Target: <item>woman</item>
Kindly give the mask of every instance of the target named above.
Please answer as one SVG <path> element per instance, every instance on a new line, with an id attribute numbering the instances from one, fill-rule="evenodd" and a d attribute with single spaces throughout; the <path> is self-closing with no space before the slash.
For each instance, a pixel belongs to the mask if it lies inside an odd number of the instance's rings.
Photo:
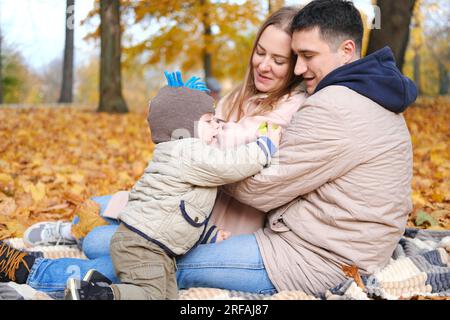
<path id="1" fill-rule="evenodd" d="M 267 119 L 286 128 L 291 118 L 305 98 L 305 94 L 299 87 L 301 79 L 294 76 L 295 56 L 291 53 L 289 25 L 299 8 L 285 7 L 270 16 L 261 27 L 257 35 L 244 82 L 219 103 L 217 116 L 225 121 L 223 134 L 217 137 L 221 146 L 237 145 L 236 137 L 242 137 L 243 142 L 251 140 L 261 122 Z M 213 213 L 217 224 L 221 227 L 232 231 L 233 237 L 218 243 L 200 245 L 182 257 L 177 259 L 177 280 L 179 288 L 200 287 L 212 287 L 251 292 L 272 294 L 277 291 L 268 276 L 254 235 L 248 233 L 262 226 L 263 216 L 255 211 L 232 202 L 225 195 L 220 195 Z M 28 284 L 38 290 L 49 292 L 63 290 L 69 277 L 73 276 L 82 277 L 91 269 L 96 269 L 113 281 L 117 282 L 109 254 L 109 241 L 118 226 L 111 225 L 97 227 L 85 237 L 83 245 L 84 252 L 90 260 L 70 259 L 35 259 L 0 242 L 0 281 L 15 281 Z M 247 211 L 247 222 L 241 223 L 235 217 Z M 94 199 L 105 204 L 109 197 Z M 230 216 L 229 220 L 222 218 Z M 236 228 L 241 224 L 245 226 Z"/>
<path id="2" fill-rule="evenodd" d="M 289 34 L 289 22 L 298 9 L 290 7 L 280 9 L 264 23 L 257 34 L 248 69 L 246 73 L 244 82 L 236 88 L 219 102 L 216 112 L 216 116 L 227 122 L 222 135 L 217 138 L 221 146 L 226 147 L 248 142 L 254 139 L 255 128 L 262 122 L 268 120 L 286 128 L 292 116 L 304 101 L 305 95 L 300 92 L 299 87 L 300 79 L 294 75 L 292 68 L 297 58 L 291 52 L 290 46 L 291 38 Z M 251 207 L 240 203 L 224 193 L 220 191 L 210 219 L 221 229 L 227 230 L 233 235 L 250 234 L 263 226 L 265 215 L 261 212 Z M 291 95 L 294 91 L 298 94 Z M 233 133 L 227 136 L 227 132 Z"/>

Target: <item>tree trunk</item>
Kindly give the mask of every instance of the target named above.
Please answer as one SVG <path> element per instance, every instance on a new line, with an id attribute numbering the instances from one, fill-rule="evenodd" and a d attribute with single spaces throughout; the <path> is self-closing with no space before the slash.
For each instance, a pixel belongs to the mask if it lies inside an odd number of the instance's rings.
<path id="1" fill-rule="evenodd" d="M 421 61 L 419 52 L 417 51 L 419 50 L 415 50 L 414 55 L 413 65 L 414 69 L 413 71 L 414 77 L 414 81 L 417 87 L 418 93 L 420 96 L 422 93 L 421 89 L 420 76 L 420 65 Z"/>
<path id="2" fill-rule="evenodd" d="M 394 53 L 396 64 L 401 71 L 404 63 L 404 58 L 409 39 L 409 28 L 416 0 L 404 0 L 400 1 L 384 0 L 378 0 L 377 4 L 380 9 L 381 17 L 381 28 L 371 30 L 367 53 L 367 55 L 386 46 L 390 47 Z"/>
<path id="3" fill-rule="evenodd" d="M 74 58 L 74 8 L 75 8 L 74 4 L 75 0 L 66 0 L 66 9 L 65 32 L 65 42 L 64 59 L 63 66 L 62 85 L 60 94 L 59 103 L 72 103 L 73 99 L 73 80 Z"/>
<path id="4" fill-rule="evenodd" d="M 206 48 L 204 49 L 203 58 L 203 65 L 204 69 L 205 79 L 208 78 L 212 77 L 212 58 L 211 53 L 207 52 Z M 209 27 L 209 31 L 205 30 L 205 35 L 211 35 L 211 31 Z M 208 37 L 204 37 L 207 39 L 208 39 Z"/>
<path id="5" fill-rule="evenodd" d="M 268 0 L 268 11 L 269 15 L 271 14 L 279 9 L 284 6 L 284 0 Z"/>
<path id="6" fill-rule="evenodd" d="M 208 52 L 207 47 L 208 46 L 212 36 L 212 32 L 209 17 L 207 5 L 208 5 L 208 0 L 201 0 L 201 4 L 204 9 L 203 20 L 203 24 L 204 32 L 203 36 L 204 40 L 203 55 L 203 63 L 204 73 L 205 79 L 213 76 L 212 69 L 212 57 L 210 52 Z"/>
<path id="7" fill-rule="evenodd" d="M 450 74 L 446 67 L 443 63 L 439 61 L 439 95 L 448 95 L 449 93 L 450 78 Z"/>
<path id="8" fill-rule="evenodd" d="M 99 106 L 97 111 L 102 112 L 110 112 L 125 113 L 129 111 L 122 95 L 121 70 L 121 37 L 120 14 L 120 0 L 100 0 L 101 23 L 100 27 L 101 39 L 100 83 L 100 99 Z"/>

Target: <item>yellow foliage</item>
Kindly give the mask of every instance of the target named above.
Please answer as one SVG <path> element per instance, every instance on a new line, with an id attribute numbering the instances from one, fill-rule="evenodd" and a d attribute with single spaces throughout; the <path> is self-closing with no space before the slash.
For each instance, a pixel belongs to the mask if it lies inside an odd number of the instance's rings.
<path id="1" fill-rule="evenodd" d="M 433 215 L 434 212 L 439 212 L 440 216 L 439 221 L 440 227 L 444 228 L 448 228 L 450 216 L 450 148 L 449 144 L 450 138 L 450 133 L 447 126 L 450 122 L 450 100 L 447 98 L 439 98 L 431 99 L 420 98 L 415 106 L 408 109 L 405 113 L 405 118 L 412 136 L 414 161 L 413 168 L 412 196 L 414 205 L 414 209 L 409 222 L 409 226 L 415 226 L 413 221 L 417 212 L 421 210 Z M 446 212 L 447 216 L 441 213 Z"/>
<path id="2" fill-rule="evenodd" d="M 133 13 L 124 26 L 126 35 L 127 27 L 134 27 L 138 24 L 145 29 L 158 27 L 157 31 L 152 33 L 149 37 L 128 47 L 124 47 L 124 64 L 130 64 L 137 57 L 144 53 L 148 55 L 147 65 L 158 65 L 162 64 L 166 66 L 173 64 L 180 66 L 183 72 L 196 71 L 203 68 L 203 53 L 210 53 L 212 57 L 213 75 L 218 78 L 242 79 L 248 62 L 247 59 L 241 59 L 249 56 L 252 44 L 248 39 L 253 39 L 254 34 L 264 17 L 259 12 L 263 12 L 262 3 L 256 0 L 252 0 L 241 3 L 235 3 L 220 1 L 201 1 L 191 0 L 185 1 L 168 0 L 164 1 L 121 1 L 122 9 Z M 91 11 L 86 21 L 99 14 L 98 3 L 95 9 Z M 204 31 L 211 26 L 212 34 L 207 36 Z M 280 6 L 283 1 L 274 1 L 274 7 Z M 99 37 L 98 30 L 91 35 L 91 37 Z"/>
<path id="3" fill-rule="evenodd" d="M 77 206 L 89 197 L 111 194 L 119 190 L 128 190 L 142 174 L 152 155 L 153 148 L 146 120 L 146 113 L 134 113 L 118 115 L 68 109 L 41 109 L 24 110 L 0 109 L 0 239 L 12 236 L 19 236 L 30 225 L 41 220 L 68 220 L 73 217 Z"/>
<path id="4" fill-rule="evenodd" d="M 76 215 L 80 218 L 77 224 L 73 225 L 71 231 L 73 236 L 78 239 L 85 237 L 90 231 L 96 227 L 105 225 L 109 224 L 99 215 L 100 210 L 100 206 L 95 202 L 89 199 L 88 199 L 82 203 L 78 206 L 76 210 Z"/>
<path id="5" fill-rule="evenodd" d="M 27 227 L 35 222 L 49 220 L 71 220 L 75 214 L 85 214 L 99 223 L 97 209 L 92 209 L 96 206 L 86 201 L 91 197 L 112 194 L 120 190 L 129 190 L 142 175 L 152 155 L 153 149 L 145 113 L 113 114 L 97 113 L 72 109 L 41 109 L 22 110 L 0 109 L 0 214 L 0 239 L 11 237 L 20 236 Z M 417 212 L 424 212 L 432 216 L 439 224 L 436 228 L 450 228 L 450 134 L 448 128 L 450 121 L 450 99 L 421 99 L 404 113 L 412 137 L 414 158 L 412 193 L 414 208 L 407 225 L 414 226 Z M 85 233 L 87 229 L 83 226 L 77 235 Z M 85 208 L 77 212 L 77 207 L 82 208 L 84 203 Z"/>

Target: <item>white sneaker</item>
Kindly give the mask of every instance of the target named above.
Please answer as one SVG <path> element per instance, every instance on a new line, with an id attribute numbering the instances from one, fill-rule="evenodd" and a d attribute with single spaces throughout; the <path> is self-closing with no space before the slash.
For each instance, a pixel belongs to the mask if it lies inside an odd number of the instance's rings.
<path id="1" fill-rule="evenodd" d="M 72 245 L 76 244 L 76 240 L 73 238 L 65 238 L 61 232 L 62 228 L 72 224 L 70 222 L 56 221 L 58 222 L 43 222 L 37 223 L 29 227 L 25 232 L 23 238 L 24 243 L 28 246 L 34 247 L 35 246 L 42 246 L 65 245 Z"/>

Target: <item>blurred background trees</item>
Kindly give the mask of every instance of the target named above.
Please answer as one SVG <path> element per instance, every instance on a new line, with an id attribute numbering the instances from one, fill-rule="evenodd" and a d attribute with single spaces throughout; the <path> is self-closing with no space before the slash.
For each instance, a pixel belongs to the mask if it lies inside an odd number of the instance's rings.
<path id="1" fill-rule="evenodd" d="M 2 42 L 1 60 L 2 76 L 1 78 L 3 98 L 3 103 L 39 103 L 43 102 L 41 89 L 43 84 L 40 76 L 28 66 L 25 59 L 20 52 L 11 47 L 8 43 Z"/>
<path id="2" fill-rule="evenodd" d="M 125 1 L 123 5 L 124 9 L 124 21 L 125 27 L 132 27 L 138 25 L 145 30 L 152 30 L 147 38 L 139 39 L 130 35 L 128 40 L 133 43 L 124 47 L 124 61 L 128 64 L 139 62 L 147 66 L 154 66 L 158 65 L 179 67 L 185 72 L 201 72 L 205 78 L 212 76 L 221 79 L 228 78 L 232 80 L 242 79 L 248 61 L 247 57 L 255 34 L 256 28 L 264 17 L 264 13 L 261 1 L 252 0 L 239 4 L 228 1 L 194 0 L 183 1 L 170 0 L 162 2 L 144 1 Z"/>
<path id="3" fill-rule="evenodd" d="M 449 46 L 450 36 L 449 32 L 450 10 L 450 3 L 446 1 L 430 0 L 417 0 L 412 21 L 410 28 L 410 39 L 408 49 L 405 55 L 405 66 L 403 70 L 405 74 L 415 81 L 419 89 L 420 94 L 430 96 L 449 95 L 450 69 L 450 51 Z"/>
<path id="4" fill-rule="evenodd" d="M 95 106 L 98 110 L 110 112 L 125 112 L 129 110 L 146 109 L 148 101 L 164 82 L 162 71 L 180 69 L 187 77 L 194 74 L 205 77 L 214 77 L 220 81 L 225 93 L 243 78 L 256 31 L 267 15 L 282 6 L 296 4 L 292 1 L 274 0 L 220 1 L 214 0 L 189 0 L 183 1 L 93 0 L 93 7 L 83 23 L 90 26 L 91 31 L 84 39 L 96 44 L 101 54 L 93 53 L 77 65 L 73 66 L 74 55 L 73 34 L 78 26 L 69 27 L 74 14 L 73 8 L 74 0 L 66 0 L 66 10 L 60 14 L 66 16 L 66 44 L 61 56 L 37 70 L 28 64 L 20 49 L 4 41 L 0 42 L 1 60 L 1 74 L 0 99 L 5 103 L 42 103 L 71 102 Z M 422 95 L 430 96 L 449 95 L 449 36 L 450 2 L 441 0 L 406 0 L 402 1 L 374 0 L 380 9 L 380 17 L 381 29 L 366 29 L 364 42 L 366 55 L 388 44 L 393 49 L 398 64 L 406 75 L 416 82 Z M 364 19 L 371 15 L 367 12 L 362 12 Z M 102 34 L 101 24 L 106 25 Z"/>

